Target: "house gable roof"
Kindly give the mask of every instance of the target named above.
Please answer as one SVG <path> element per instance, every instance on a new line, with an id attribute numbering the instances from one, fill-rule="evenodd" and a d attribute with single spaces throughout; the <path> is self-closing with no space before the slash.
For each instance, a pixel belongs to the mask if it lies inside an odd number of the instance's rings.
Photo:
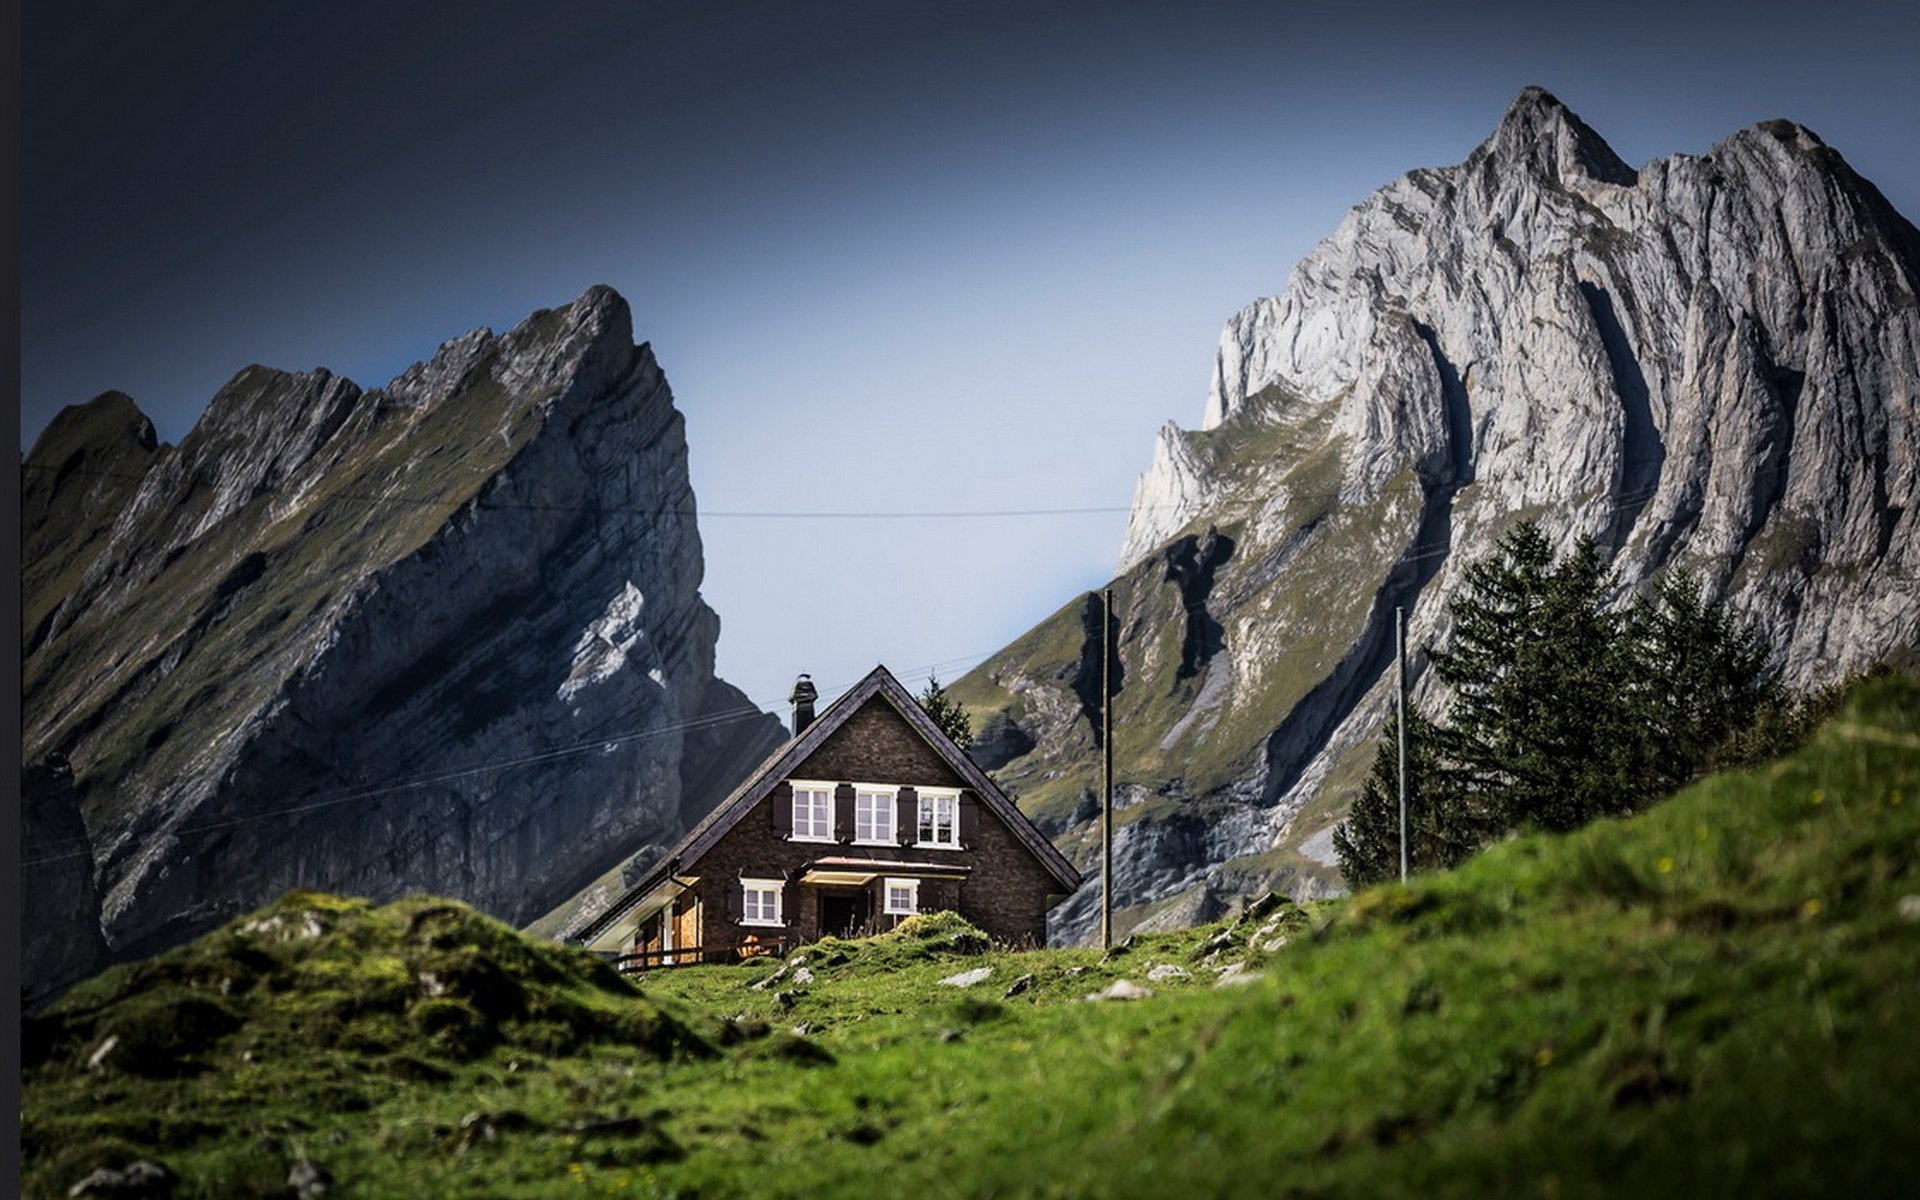
<path id="1" fill-rule="evenodd" d="M 936 724 L 883 664 L 836 700 L 799 735 L 777 749 L 722 802 L 693 827 L 640 880 L 602 913 L 572 935 L 572 941 L 589 942 L 637 905 L 660 882 L 698 860 L 870 700 L 881 696 L 917 732 L 1047 869 L 1067 893 L 1076 890 L 1082 882 L 1080 874 L 1058 849 L 1025 817 L 991 778 Z"/>

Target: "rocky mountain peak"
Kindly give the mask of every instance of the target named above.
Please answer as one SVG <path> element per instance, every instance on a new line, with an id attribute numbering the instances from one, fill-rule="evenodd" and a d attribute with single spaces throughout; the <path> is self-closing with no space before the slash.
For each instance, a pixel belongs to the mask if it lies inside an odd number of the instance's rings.
<path id="1" fill-rule="evenodd" d="M 117 390 L 109 390 L 80 405 L 69 406 L 56 415 L 37 440 L 33 453 L 42 456 L 52 453 L 67 455 L 102 452 L 119 446 L 134 447 L 150 453 L 157 448 L 156 431 L 151 421 L 130 396 Z"/>
<path id="2" fill-rule="evenodd" d="M 1475 153 L 1504 166 L 1519 166 L 1551 181 L 1566 182 L 1579 178 L 1631 187 L 1637 180 L 1637 173 L 1619 158 L 1607 142 L 1553 94 L 1537 86 L 1527 86 L 1512 101 L 1496 128 Z"/>
<path id="3" fill-rule="evenodd" d="M 365 389 L 324 369 L 295 373 L 254 366 L 235 374 L 178 446 L 142 450 L 137 436 L 109 488 L 50 482 L 25 516 L 23 749 L 29 763 L 60 754 L 72 765 L 71 799 L 84 816 L 104 933 L 118 955 L 146 952 L 301 883 L 380 896 L 427 889 L 468 899 L 513 922 L 536 916 L 651 843 L 671 840 L 779 736 L 779 726 L 712 673 L 718 619 L 698 594 L 703 570 L 682 419 L 657 360 L 633 340 L 630 308 L 612 288 L 594 287 L 570 304 L 535 312 L 502 335 L 481 328 L 451 340 L 381 388 Z M 26 464 L 29 480 L 59 481 L 66 432 L 135 422 L 137 407 L 108 397 L 58 418 Z"/>
<path id="4" fill-rule="evenodd" d="M 1684 569 L 1761 629 L 1787 687 L 1815 688 L 1882 660 L 1920 661 L 1920 234 L 1835 152 L 1794 122 L 1764 121 L 1699 154 L 1671 154 L 1633 171 L 1559 99 L 1529 87 L 1461 165 L 1410 171 L 1364 199 L 1292 270 L 1284 289 L 1230 318 L 1217 349 L 1201 429 L 1162 428 L 1139 486 L 1114 588 L 1123 629 L 1114 750 L 1126 825 L 1118 836 L 1119 903 L 1173 925 L 1215 914 L 1230 898 L 1270 884 L 1296 896 L 1338 885 L 1330 831 L 1366 770 L 1391 701 L 1396 613 L 1406 612 L 1415 701 L 1430 711 L 1443 700 L 1418 648 L 1446 644 L 1451 596 L 1521 515 L 1534 519 L 1561 550 L 1590 537 L 1609 554 L 1621 601 Z M 1066 846 L 1086 847 L 1097 753 L 1071 686 L 1087 643 L 1076 603 L 953 686 L 985 724 L 1033 749 L 1000 763 L 997 774 Z M 1205 579 L 1188 564 L 1193 545 L 1216 531 L 1233 549 Z M 1056 911 L 1064 933 L 1082 932 L 1094 915 L 1091 893 Z"/>

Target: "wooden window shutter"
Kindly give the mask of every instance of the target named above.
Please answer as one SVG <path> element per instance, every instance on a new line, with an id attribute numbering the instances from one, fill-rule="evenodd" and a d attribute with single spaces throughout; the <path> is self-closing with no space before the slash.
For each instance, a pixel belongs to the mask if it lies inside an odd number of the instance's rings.
<path id="1" fill-rule="evenodd" d="M 799 887 L 796 879 L 789 877 L 782 890 L 780 917 L 783 923 L 790 927 L 797 929 L 799 924 L 798 910 L 799 902 Z"/>
<path id="2" fill-rule="evenodd" d="M 737 923 L 743 918 L 744 910 L 744 885 L 737 880 L 726 888 L 725 903 L 725 910 L 726 916 L 729 920 Z"/>
<path id="3" fill-rule="evenodd" d="M 837 841 L 847 843 L 853 841 L 855 834 L 855 790 L 851 784 L 841 783 L 834 790 L 834 835 Z"/>
<path id="4" fill-rule="evenodd" d="M 791 784 L 783 781 L 773 788 L 771 794 L 771 820 L 774 833 L 783 838 L 790 837 L 792 833 L 793 807 L 793 789 Z"/>
<path id="5" fill-rule="evenodd" d="M 959 840 L 962 848 L 972 848 L 977 841 L 979 820 L 979 803 L 972 792 L 963 792 L 958 801 Z"/>
<path id="6" fill-rule="evenodd" d="M 897 795 L 896 822 L 896 838 L 900 845 L 910 845 L 916 840 L 918 828 L 918 798 L 916 789 L 910 786 L 902 786 Z"/>

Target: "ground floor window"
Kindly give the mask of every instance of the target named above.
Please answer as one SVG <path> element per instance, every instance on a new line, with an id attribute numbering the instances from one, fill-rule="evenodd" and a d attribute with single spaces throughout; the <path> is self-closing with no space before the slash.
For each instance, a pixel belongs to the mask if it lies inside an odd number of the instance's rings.
<path id="1" fill-rule="evenodd" d="M 743 895 L 742 924 L 749 925 L 777 926 L 783 924 L 782 902 L 784 880 L 742 879 Z"/>
<path id="2" fill-rule="evenodd" d="M 885 882 L 885 894 L 884 913 L 891 915 L 912 915 L 919 913 L 918 896 L 919 879 L 887 878 Z"/>

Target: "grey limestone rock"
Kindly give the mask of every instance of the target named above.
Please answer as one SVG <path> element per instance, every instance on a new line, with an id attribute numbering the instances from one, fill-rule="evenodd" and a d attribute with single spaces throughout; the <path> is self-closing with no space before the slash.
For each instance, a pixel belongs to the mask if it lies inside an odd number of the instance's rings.
<path id="1" fill-rule="evenodd" d="M 119 957 L 155 950 L 299 886 L 388 898 L 419 890 L 460 897 L 512 923 L 536 917 L 649 844 L 671 839 L 780 738 L 780 727 L 713 674 L 718 619 L 699 597 L 702 563 L 682 419 L 650 347 L 634 344 L 626 301 L 599 286 L 502 334 L 476 329 L 374 391 L 321 370 L 295 374 L 249 366 L 223 388 L 179 446 L 158 446 L 130 401 L 97 400 L 91 422 L 57 419 L 28 460 L 29 481 L 48 480 L 22 532 L 49 567 L 28 577 L 23 739 L 28 762 L 59 752 L 71 762 L 107 939 Z M 63 889 L 50 875 L 29 873 L 27 889 Z M 83 534 L 77 550 L 59 535 L 59 520 Z"/>
<path id="2" fill-rule="evenodd" d="M 1116 701 L 1118 779 L 1148 799 L 1117 837 L 1116 901 L 1149 921 L 1178 920 L 1272 885 L 1306 900 L 1341 887 L 1326 833 L 1361 775 L 1390 702 L 1394 610 L 1408 609 L 1415 702 L 1440 701 L 1418 648 L 1446 638 L 1446 605 L 1466 569 L 1521 517 L 1536 518 L 1561 548 L 1590 535 L 1611 553 L 1621 599 L 1682 568 L 1761 626 L 1790 687 L 1821 686 L 1883 659 L 1914 660 L 1920 627 L 1920 233 L 1833 149 L 1792 121 L 1764 121 L 1699 154 L 1671 155 L 1632 169 L 1554 96 L 1530 87 L 1461 164 L 1411 171 L 1367 198 L 1292 271 L 1284 290 L 1233 316 L 1221 337 L 1200 430 L 1163 427 L 1138 488 L 1116 581 L 1126 682 Z M 1054 642 L 1029 635 L 955 685 L 956 695 L 1027 730 L 1039 748 L 999 766 L 999 777 L 1049 814 L 1070 811 L 1055 793 L 1093 780 L 1097 751 L 1067 684 L 1070 661 L 1026 648 L 1071 642 L 1064 610 Z M 1167 577 L 1169 550 L 1216 530 L 1234 549 L 1210 579 Z M 1083 939 L 1096 920 L 1097 881 L 1056 912 L 1056 937 Z M 1055 837 L 1086 866 L 1098 842 L 1079 813 Z"/>

